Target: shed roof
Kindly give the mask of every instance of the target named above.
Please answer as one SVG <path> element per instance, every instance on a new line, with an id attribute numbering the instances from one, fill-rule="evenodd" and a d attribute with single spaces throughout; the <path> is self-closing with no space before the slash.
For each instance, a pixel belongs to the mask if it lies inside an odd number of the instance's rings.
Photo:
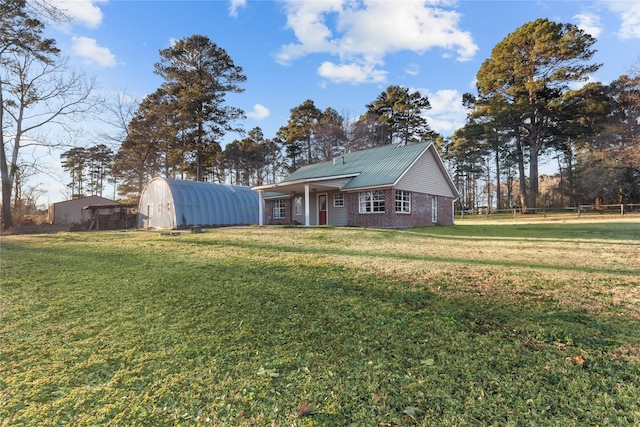
<path id="1" fill-rule="evenodd" d="M 93 205 L 110 205 L 121 204 L 120 202 L 106 198 L 96 195 L 89 195 L 91 196 L 86 196 L 68 200 L 53 203 L 51 204 L 56 206 L 67 205 L 78 205 L 82 207 L 90 204 Z"/>

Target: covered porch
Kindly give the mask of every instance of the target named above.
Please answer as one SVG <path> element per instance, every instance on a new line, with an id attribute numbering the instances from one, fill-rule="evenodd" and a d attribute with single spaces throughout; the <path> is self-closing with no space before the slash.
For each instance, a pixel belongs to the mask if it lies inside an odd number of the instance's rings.
<path id="1" fill-rule="evenodd" d="M 357 174 L 352 174 L 341 176 L 335 176 L 324 178 L 317 178 L 271 184 L 253 187 L 253 189 L 258 191 L 259 197 L 259 225 L 263 227 L 265 216 L 264 208 L 265 206 L 265 193 L 269 193 L 268 198 L 272 199 L 285 198 L 292 198 L 299 196 L 303 196 L 303 217 L 305 226 L 310 226 L 312 217 L 311 200 L 314 195 L 339 191 Z"/>

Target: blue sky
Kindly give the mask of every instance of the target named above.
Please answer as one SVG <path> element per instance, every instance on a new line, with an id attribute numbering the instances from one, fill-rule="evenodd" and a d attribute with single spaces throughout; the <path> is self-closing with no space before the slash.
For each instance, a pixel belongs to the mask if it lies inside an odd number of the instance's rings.
<path id="1" fill-rule="evenodd" d="M 273 137 L 278 128 L 286 124 L 291 109 L 310 98 L 320 110 L 330 107 L 352 118 L 364 114 L 366 104 L 372 102 L 388 85 L 400 85 L 428 96 L 432 108 L 426 115 L 432 129 L 447 136 L 464 124 L 465 112 L 460 102 L 463 92 L 474 92 L 475 76 L 483 61 L 490 57 L 492 48 L 511 32 L 527 22 L 540 18 L 577 25 L 597 38 L 595 62 L 604 64 L 591 79 L 607 83 L 628 72 L 631 66 L 640 64 L 640 1 L 613 1 L 476 1 L 430 0 L 426 1 L 368 0 L 284 1 L 242 0 L 222 1 L 72 0 L 55 2 L 73 18 L 65 27 L 49 28 L 47 35 L 54 38 L 73 66 L 95 76 L 102 92 L 112 94 L 119 92 L 141 99 L 159 87 L 162 81 L 153 71 L 161 50 L 170 46 L 173 41 L 196 34 L 205 35 L 230 55 L 236 65 L 243 67 L 247 79 L 244 93 L 228 97 L 229 103 L 245 110 L 248 117 L 243 125 L 247 131 L 259 125 L 267 138 Z M 241 137 L 231 133 L 223 143 Z M 65 197 L 52 197 L 52 203 Z M 88 137 L 95 129 L 87 129 Z"/>

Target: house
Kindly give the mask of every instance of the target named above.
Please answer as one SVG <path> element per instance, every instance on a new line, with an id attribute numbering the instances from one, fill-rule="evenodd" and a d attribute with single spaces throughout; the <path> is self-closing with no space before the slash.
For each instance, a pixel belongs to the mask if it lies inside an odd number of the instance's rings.
<path id="1" fill-rule="evenodd" d="M 279 183 L 253 187 L 260 194 L 260 205 L 264 210 L 260 215 L 260 224 L 293 224 L 399 228 L 439 224 L 452 225 L 454 220 L 454 202 L 458 196 L 457 190 L 433 144 L 429 142 L 409 145 L 388 145 L 346 154 L 330 161 L 301 167 Z"/>
<path id="2" fill-rule="evenodd" d="M 119 202 L 95 195 L 85 197 L 54 203 L 49 206 L 49 223 L 59 225 L 76 225 L 85 224 L 89 225 L 91 222 L 91 211 L 83 209 L 87 206 L 109 206 L 120 205 Z"/>
<path id="3" fill-rule="evenodd" d="M 195 226 L 221 226 L 258 224 L 259 203 L 258 193 L 249 187 L 174 179 L 155 178 L 146 184 L 140 196 L 138 207 L 138 228 L 152 227 L 156 228 L 183 229 Z"/>

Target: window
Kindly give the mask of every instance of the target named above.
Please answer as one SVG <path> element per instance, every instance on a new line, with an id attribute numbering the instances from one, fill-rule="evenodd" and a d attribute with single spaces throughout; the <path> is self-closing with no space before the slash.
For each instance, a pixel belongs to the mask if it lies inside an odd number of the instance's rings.
<path id="1" fill-rule="evenodd" d="M 336 207 L 344 207 L 344 193 L 335 193 L 333 197 L 333 206 Z"/>
<path id="2" fill-rule="evenodd" d="M 395 205 L 395 209 L 396 213 L 411 213 L 411 192 L 402 190 L 396 190 Z"/>
<path id="3" fill-rule="evenodd" d="M 167 212 L 171 212 L 171 202 L 167 202 Z"/>
<path id="4" fill-rule="evenodd" d="M 385 195 L 384 191 L 380 190 L 373 191 L 359 192 L 359 213 L 376 213 L 385 212 Z"/>
<path id="5" fill-rule="evenodd" d="M 432 198 L 432 221 L 433 223 L 437 223 L 438 221 L 438 203 L 437 198 L 438 197 L 434 196 Z"/>
<path id="6" fill-rule="evenodd" d="M 284 218 L 285 218 L 286 212 L 286 203 L 285 199 L 276 199 L 278 200 L 274 200 L 273 211 L 273 218 L 279 219 Z"/>
<path id="7" fill-rule="evenodd" d="M 294 215 L 302 215 L 302 197 L 300 196 L 294 198 Z"/>

